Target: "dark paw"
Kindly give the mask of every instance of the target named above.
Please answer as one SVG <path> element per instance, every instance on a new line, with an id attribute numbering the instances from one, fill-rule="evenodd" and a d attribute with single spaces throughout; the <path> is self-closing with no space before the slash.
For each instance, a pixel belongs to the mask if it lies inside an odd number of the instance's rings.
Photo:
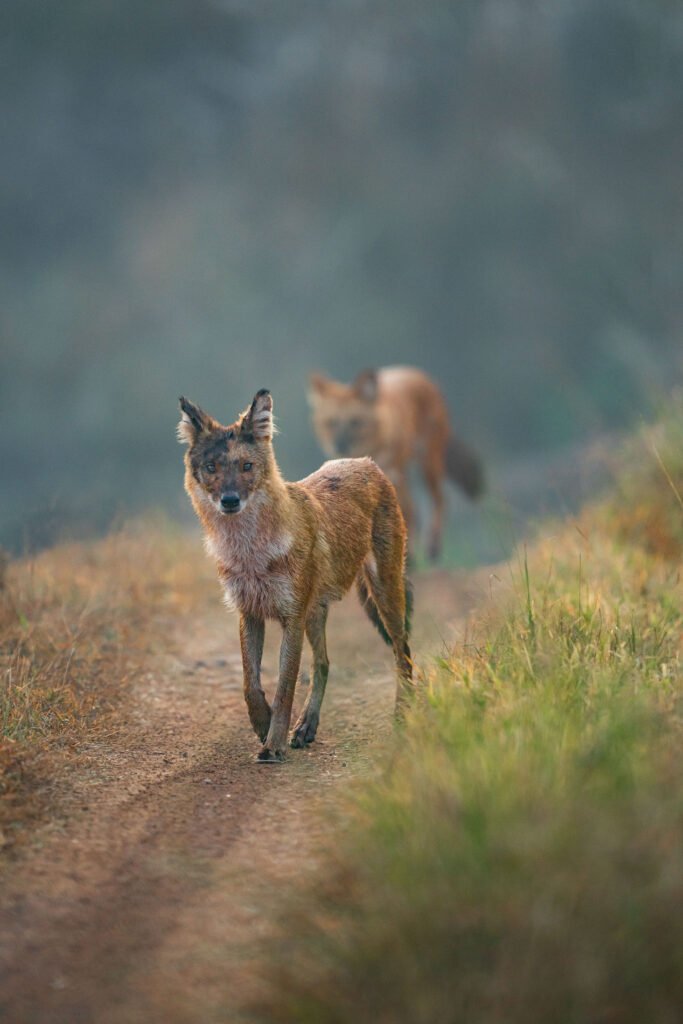
<path id="1" fill-rule="evenodd" d="M 314 721 L 305 721 L 298 723 L 293 732 L 290 742 L 291 748 L 302 748 L 314 741 L 316 736 L 318 723 L 317 719 Z"/>
<path id="2" fill-rule="evenodd" d="M 273 750 L 264 747 L 257 756 L 257 762 L 262 764 L 283 763 L 285 759 L 283 751 Z"/>

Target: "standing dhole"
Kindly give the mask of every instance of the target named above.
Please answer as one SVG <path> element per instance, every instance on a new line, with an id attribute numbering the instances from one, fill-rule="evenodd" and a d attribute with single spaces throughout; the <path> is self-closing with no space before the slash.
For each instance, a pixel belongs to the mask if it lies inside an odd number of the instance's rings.
<path id="1" fill-rule="evenodd" d="M 446 403 L 438 387 L 425 373 L 416 368 L 399 366 L 365 370 L 349 385 L 332 380 L 319 373 L 311 373 L 309 395 L 315 431 L 323 449 L 329 457 L 370 455 L 394 483 L 408 531 L 411 552 L 414 546 L 415 519 L 408 475 L 410 463 L 418 462 L 433 504 L 433 512 L 428 544 L 429 557 L 436 561 L 441 551 L 444 503 L 443 483 L 446 476 L 458 484 L 470 498 L 479 496 L 484 486 L 480 460 L 451 431 Z"/>
<path id="2" fill-rule="evenodd" d="M 204 530 L 206 547 L 216 560 L 226 597 L 239 611 L 245 697 L 251 724 L 263 744 L 258 761 L 283 761 L 305 633 L 313 652 L 313 679 L 307 698 L 291 738 L 292 747 L 302 747 L 315 739 L 329 669 L 325 632 L 329 603 L 341 599 L 355 580 L 363 607 L 386 642 L 392 645 L 398 673 L 397 712 L 411 691 L 411 658 L 409 646 L 409 599 L 404 570 L 407 533 L 393 485 L 370 458 L 342 459 L 325 463 L 318 471 L 297 483 L 284 482 L 273 454 L 273 398 L 263 389 L 232 425 L 223 426 L 185 398 L 180 399 L 179 441 L 188 445 L 185 461 L 185 487 Z M 278 684 L 271 709 L 261 685 L 260 672 L 266 619 L 277 619 L 283 627 Z"/>

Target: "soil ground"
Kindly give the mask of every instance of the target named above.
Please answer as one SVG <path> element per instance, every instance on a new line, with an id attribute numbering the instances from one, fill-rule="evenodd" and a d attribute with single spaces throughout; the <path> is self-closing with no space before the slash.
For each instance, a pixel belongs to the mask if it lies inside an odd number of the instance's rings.
<path id="1" fill-rule="evenodd" d="M 352 597 L 332 609 L 328 630 L 331 669 L 318 740 L 306 751 L 290 751 L 285 765 L 259 765 L 254 761 L 259 745 L 249 726 L 243 701 L 236 619 L 216 601 L 211 613 L 177 622 L 175 652 L 160 656 L 136 687 L 105 741 L 83 747 L 60 802 L 65 811 L 40 829 L 7 869 L 0 894 L 0 1018 L 7 1024 L 184 1024 L 240 1021 L 274 947 L 268 941 L 278 894 L 294 884 L 304 887 L 344 819 L 336 815 L 351 780 L 373 772 L 392 729 L 394 682 L 391 657 Z M 486 587 L 486 577 L 444 572 L 427 573 L 416 579 L 416 614 L 413 651 L 419 666 L 462 633 L 465 618 Z M 264 660 L 265 689 L 272 693 L 280 630 L 270 624 Z"/>

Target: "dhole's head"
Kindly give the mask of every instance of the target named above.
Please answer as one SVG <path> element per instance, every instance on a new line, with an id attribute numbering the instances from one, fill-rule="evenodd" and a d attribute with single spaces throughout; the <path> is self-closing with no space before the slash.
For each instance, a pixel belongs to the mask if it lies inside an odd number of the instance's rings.
<path id="1" fill-rule="evenodd" d="M 329 379 L 317 372 L 309 376 L 309 396 L 315 432 L 325 453 L 331 457 L 358 457 L 372 454 L 376 446 L 377 426 L 376 401 L 378 390 L 377 374 L 375 370 L 365 370 L 349 385 Z"/>
<path id="2" fill-rule="evenodd" d="M 250 405 L 231 426 L 224 426 L 184 397 L 180 398 L 181 417 L 177 430 L 179 442 L 189 445 L 185 459 L 186 469 L 186 485 L 192 497 L 201 504 L 209 504 L 215 511 L 227 516 L 235 515 L 244 510 L 263 486 L 273 470 L 272 438 L 274 431 L 271 394 L 266 390 L 259 390 Z"/>

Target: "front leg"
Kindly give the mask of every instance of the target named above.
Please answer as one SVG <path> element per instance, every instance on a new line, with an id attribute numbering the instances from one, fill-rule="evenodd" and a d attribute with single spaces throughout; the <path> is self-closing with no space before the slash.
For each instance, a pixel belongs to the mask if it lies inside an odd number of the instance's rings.
<path id="1" fill-rule="evenodd" d="M 258 760 L 264 762 L 283 761 L 288 734 L 295 688 L 301 660 L 304 632 L 304 618 L 289 619 L 285 625 L 280 653 L 279 678 L 277 689 L 272 709 L 272 716 L 269 730 L 262 749 L 258 756 Z"/>
<path id="2" fill-rule="evenodd" d="M 251 724 L 259 739 L 263 742 L 267 736 L 271 720 L 271 711 L 260 683 L 260 674 L 265 632 L 265 621 L 243 613 L 240 618 L 240 640 L 242 657 L 244 694 Z"/>

